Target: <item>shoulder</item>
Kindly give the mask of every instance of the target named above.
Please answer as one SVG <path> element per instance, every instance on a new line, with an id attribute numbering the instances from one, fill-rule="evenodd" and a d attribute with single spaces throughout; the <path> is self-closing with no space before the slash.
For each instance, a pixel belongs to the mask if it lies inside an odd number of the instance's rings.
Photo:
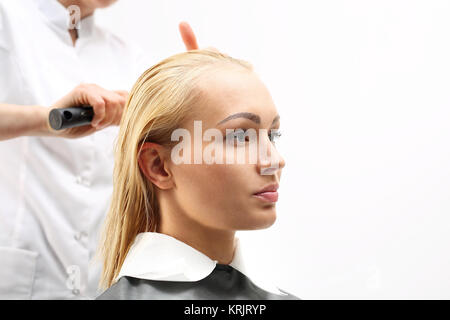
<path id="1" fill-rule="evenodd" d="M 244 275 L 238 271 L 230 267 L 225 267 L 221 268 L 217 268 L 208 276 L 201 280 L 192 282 L 180 281 L 148 280 L 126 276 L 122 277 L 113 285 L 95 299 L 102 300 L 189 300 L 213 300 L 217 299 L 224 300 L 245 300 L 249 299 L 254 300 L 300 300 L 299 298 L 285 291 L 280 289 L 283 294 L 279 295 L 268 292 L 256 286 Z"/>
<path id="2" fill-rule="evenodd" d="M 12 44 L 14 37 L 20 36 L 24 33 L 27 33 L 35 24 L 39 19 L 38 13 L 35 4 L 27 0 L 20 1 L 0 0 L 0 48 L 9 49 Z"/>
<path id="3" fill-rule="evenodd" d="M 127 40 L 103 26 L 96 25 L 95 28 L 96 38 L 99 38 L 106 42 L 109 46 L 116 50 L 126 51 L 134 55 L 139 54 L 142 50 L 137 44 L 132 41 Z"/>
<path id="4" fill-rule="evenodd" d="M 98 296 L 97 295 L 96 300 L 114 300 L 133 299 L 137 299 L 129 296 L 134 294 L 134 287 L 138 286 L 139 282 L 139 279 L 128 277 L 121 277 L 118 281 L 111 286 Z"/>
<path id="5" fill-rule="evenodd" d="M 5 14 L 9 12 L 13 9 L 16 9 L 22 5 L 20 4 L 24 2 L 22 1 L 16 1 L 0 0 L 0 13 Z"/>
<path id="6" fill-rule="evenodd" d="M 121 36 L 113 32 L 107 28 L 103 26 L 95 25 L 95 41 L 101 41 L 108 49 L 111 55 L 118 56 L 121 58 L 121 63 L 126 64 L 130 67 L 135 78 L 137 78 L 141 73 L 142 66 L 143 62 L 147 60 L 147 55 L 139 44 L 129 39 L 125 39 Z"/>
<path id="7" fill-rule="evenodd" d="M 184 282 L 162 281 L 141 279 L 127 276 L 121 277 L 121 278 L 109 288 L 97 297 L 96 300 L 147 300 L 170 299 L 177 299 L 177 293 L 183 292 L 190 287 L 194 284 L 189 282 Z"/>
<path id="8" fill-rule="evenodd" d="M 14 20 L 25 22 L 31 16 L 37 14 L 37 10 L 36 5 L 28 0 L 15 1 L 5 0 L 0 0 L 0 25 L 4 25 L 11 21 L 16 21 Z"/>
<path id="9" fill-rule="evenodd" d="M 156 62 L 156 56 L 143 50 L 142 46 L 137 42 L 129 39 L 125 39 L 121 36 L 102 26 L 97 25 L 95 28 L 96 38 L 104 43 L 111 55 L 120 57 L 122 65 L 127 65 L 127 71 L 132 74 L 133 83 L 143 72 Z"/>

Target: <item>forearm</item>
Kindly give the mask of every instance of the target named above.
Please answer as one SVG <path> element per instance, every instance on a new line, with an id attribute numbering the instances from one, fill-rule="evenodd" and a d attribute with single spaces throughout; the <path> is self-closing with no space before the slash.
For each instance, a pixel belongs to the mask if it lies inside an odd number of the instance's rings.
<path id="1" fill-rule="evenodd" d="M 6 104 L 0 104 L 0 140 L 10 139 L 22 136 L 52 136 L 53 134 L 51 129 L 48 124 L 48 116 L 50 108 L 41 106 L 30 106 Z"/>

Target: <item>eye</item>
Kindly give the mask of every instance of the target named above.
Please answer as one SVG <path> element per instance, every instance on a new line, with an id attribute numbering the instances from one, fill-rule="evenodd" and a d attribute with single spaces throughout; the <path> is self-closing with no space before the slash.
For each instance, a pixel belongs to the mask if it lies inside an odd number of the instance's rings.
<path id="1" fill-rule="evenodd" d="M 226 135 L 225 138 L 226 139 L 228 140 L 229 139 L 233 141 L 237 141 L 242 142 L 249 141 L 249 137 L 250 136 L 246 135 L 247 130 L 240 128 L 236 129 L 232 132 Z M 239 138 L 236 140 L 235 139 L 235 138 Z"/>
<path id="2" fill-rule="evenodd" d="M 282 135 L 281 131 L 278 130 L 280 129 L 271 129 L 268 136 L 269 136 L 270 141 L 275 144 L 276 140 L 278 140 L 281 136 Z"/>

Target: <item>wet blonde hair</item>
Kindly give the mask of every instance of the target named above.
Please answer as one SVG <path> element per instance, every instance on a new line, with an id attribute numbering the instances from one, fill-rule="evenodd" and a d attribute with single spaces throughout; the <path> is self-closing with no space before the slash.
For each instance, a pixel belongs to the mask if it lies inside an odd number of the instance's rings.
<path id="1" fill-rule="evenodd" d="M 238 66 L 249 71 L 253 71 L 252 65 L 246 61 L 235 59 L 227 55 L 211 50 L 192 50 L 187 52 L 180 53 L 167 58 L 145 71 L 135 83 L 129 95 L 122 117 L 118 136 L 115 146 L 113 181 L 113 192 L 99 246 L 98 255 L 102 261 L 103 267 L 100 283 L 101 288 L 108 288 L 115 282 L 129 249 L 138 233 L 150 231 L 154 232 L 158 223 L 159 209 L 153 184 L 147 180 L 140 170 L 138 160 L 141 146 L 146 140 L 169 148 L 175 144 L 171 139 L 172 131 L 180 127 L 184 120 L 194 112 L 194 106 L 199 103 L 202 93 L 198 83 L 201 76 L 213 72 L 221 72 L 219 67 Z"/>

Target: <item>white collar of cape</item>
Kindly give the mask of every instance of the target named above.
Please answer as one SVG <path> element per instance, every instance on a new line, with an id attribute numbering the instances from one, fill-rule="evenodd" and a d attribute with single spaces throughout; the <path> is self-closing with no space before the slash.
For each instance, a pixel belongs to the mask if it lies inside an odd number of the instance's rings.
<path id="1" fill-rule="evenodd" d="M 183 242 L 171 236 L 165 234 L 154 232 L 144 232 L 137 235 L 126 257 L 119 273 L 115 280 L 118 281 L 120 277 L 127 276 L 149 280 L 176 281 L 184 281 L 193 282 L 198 281 L 208 276 L 214 269 L 218 261 L 210 259 L 208 256 Z M 250 275 L 244 264 L 242 250 L 240 243 L 239 238 L 235 237 L 235 250 L 233 260 L 229 265 L 241 272 L 260 288 L 272 293 L 280 295 L 286 295 L 277 288 L 266 276 L 262 277 L 261 275 L 254 272 Z"/>

